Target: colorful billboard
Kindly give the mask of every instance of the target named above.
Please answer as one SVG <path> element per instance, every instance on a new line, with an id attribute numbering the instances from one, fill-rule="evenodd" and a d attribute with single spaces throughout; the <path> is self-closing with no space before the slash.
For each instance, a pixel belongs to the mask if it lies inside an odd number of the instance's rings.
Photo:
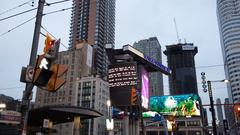
<path id="1" fill-rule="evenodd" d="M 188 95 L 183 95 L 167 96 L 163 96 L 151 97 L 150 100 L 150 105 L 151 111 L 154 111 L 160 114 L 165 115 L 184 116 L 200 116 L 200 113 L 199 96 L 192 94 L 186 94 Z"/>
<path id="2" fill-rule="evenodd" d="M 144 68 L 143 66 L 141 69 L 141 87 L 142 85 L 141 90 L 142 106 L 143 107 L 147 109 L 149 108 L 149 77 L 148 73 Z"/>

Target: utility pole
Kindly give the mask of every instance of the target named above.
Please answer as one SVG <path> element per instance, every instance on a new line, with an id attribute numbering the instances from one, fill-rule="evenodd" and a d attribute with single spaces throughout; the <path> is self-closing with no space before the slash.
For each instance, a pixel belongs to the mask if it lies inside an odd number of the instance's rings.
<path id="1" fill-rule="evenodd" d="M 210 104 L 212 117 L 212 121 L 213 133 L 215 135 L 217 135 L 216 122 L 215 112 L 213 100 L 212 90 L 211 85 L 211 81 L 207 81 L 209 96 Z"/>
<path id="2" fill-rule="evenodd" d="M 31 53 L 30 57 L 29 66 L 30 66 L 34 67 L 36 62 L 37 53 L 39 40 L 41 25 L 43 13 L 44 3 L 45 5 L 45 0 L 39 0 L 38 3 L 38 8 L 36 16 L 36 20 L 35 25 L 33 38 L 32 45 Z M 34 86 L 32 83 L 27 83 L 25 89 L 25 90 L 23 94 L 21 107 L 22 117 L 23 117 L 21 122 L 22 130 L 22 135 L 26 135 L 27 133 L 27 127 L 28 113 L 31 99 L 32 91 L 32 90 Z"/>

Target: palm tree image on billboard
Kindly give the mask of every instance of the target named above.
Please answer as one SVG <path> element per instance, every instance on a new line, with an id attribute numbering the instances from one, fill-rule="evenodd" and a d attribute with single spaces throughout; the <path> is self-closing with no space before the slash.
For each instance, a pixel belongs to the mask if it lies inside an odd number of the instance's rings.
<path id="1" fill-rule="evenodd" d="M 183 116 L 200 116 L 199 96 L 198 96 L 194 94 L 188 94 L 186 95 L 165 96 L 162 96 L 150 97 L 150 109 L 151 111 L 156 112 L 163 115 Z M 144 114 L 145 117 L 149 116 L 147 115 L 149 114 Z"/>

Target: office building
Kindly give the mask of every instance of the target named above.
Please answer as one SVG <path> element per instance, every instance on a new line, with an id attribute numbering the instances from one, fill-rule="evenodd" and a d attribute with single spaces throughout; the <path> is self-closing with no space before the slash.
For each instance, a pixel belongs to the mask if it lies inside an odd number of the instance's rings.
<path id="1" fill-rule="evenodd" d="M 198 50 L 192 43 L 187 43 L 181 44 L 183 43 L 179 43 L 177 44 L 171 45 L 167 45 L 165 50 L 164 53 L 167 57 L 168 67 L 172 70 L 172 74 L 169 77 L 169 78 L 170 95 L 185 94 L 189 94 L 191 93 L 199 95 L 198 94 L 197 84 L 196 73 L 194 56 L 197 54 Z"/>
<path id="2" fill-rule="evenodd" d="M 73 0 L 73 6 L 72 13 L 70 30 L 69 49 L 74 49 L 76 48 L 76 44 L 80 41 L 84 41 L 93 46 L 95 51 L 94 60 L 94 73 L 100 75 L 104 77 L 107 75 L 107 57 L 105 49 L 105 44 L 110 44 L 114 45 L 115 39 L 115 0 Z"/>
<path id="3" fill-rule="evenodd" d="M 78 93 L 77 96 L 77 106 L 78 106 L 95 109 L 96 110 L 103 114 L 106 117 L 101 117 L 93 119 L 87 120 L 81 121 L 82 127 L 80 130 L 81 135 L 105 135 L 106 133 L 106 119 L 108 115 L 108 111 L 107 100 L 109 100 L 109 87 L 108 82 L 105 81 L 99 77 L 91 76 L 89 77 L 84 77 L 77 81 L 77 89 Z"/>
<path id="4" fill-rule="evenodd" d="M 77 102 L 80 102 L 81 98 L 76 95 L 79 95 L 78 86 L 78 81 L 85 77 L 91 76 L 92 72 L 92 64 L 93 52 L 93 48 L 92 46 L 87 44 L 88 43 L 78 43 L 80 44 L 76 45 L 76 49 L 64 51 L 59 53 L 57 58 L 56 63 L 60 64 L 64 64 L 68 66 L 68 70 L 64 75 L 66 82 L 57 92 L 49 92 L 45 90 L 39 89 L 37 89 L 36 97 L 35 102 L 35 108 L 36 108 L 49 105 L 61 105 L 78 106 L 82 106 Z M 60 124 L 54 127 L 54 128 L 58 130 L 57 135 L 64 135 L 68 134 L 69 135 L 73 134 L 73 123 L 66 123 L 64 124 Z M 96 88 L 96 91 L 101 89 Z"/>
<path id="5" fill-rule="evenodd" d="M 20 101 L 13 98 L 14 97 L 7 96 L 3 94 L 0 94 L 0 104 L 4 104 L 6 106 L 4 108 L 6 110 L 18 111 L 18 110 L 20 106 L 21 101 L 20 103 Z M 3 109 L 3 108 L 0 108 L 1 109 Z"/>
<path id="6" fill-rule="evenodd" d="M 223 117 L 223 114 L 221 102 L 220 98 L 217 98 L 216 102 L 217 106 L 216 105 L 217 110 L 218 124 L 218 134 L 223 135 L 224 133 Z"/>
<path id="7" fill-rule="evenodd" d="M 39 89 L 37 89 L 35 104 L 35 108 L 36 108 L 48 105 L 77 105 L 76 99 L 75 95 L 77 94 L 76 87 L 76 81 L 80 79 L 82 77 L 91 75 L 92 59 L 92 55 L 93 47 L 85 43 L 81 43 L 79 44 L 78 44 L 75 50 L 71 50 L 60 52 L 56 61 L 56 63 L 60 64 L 64 64 L 68 66 L 68 71 L 64 74 L 64 78 L 67 82 L 56 92 L 49 92 L 45 90 Z"/>
<path id="8" fill-rule="evenodd" d="M 18 135 L 19 126 L 21 118 L 21 114 L 18 112 L 17 112 L 20 108 L 20 104 L 21 102 L 9 96 L 3 95 L 5 94 L 0 94 L 0 135 Z"/>
<path id="9" fill-rule="evenodd" d="M 217 0 L 217 12 L 218 20 L 220 35 L 221 46 L 222 50 L 224 65 L 226 78 L 230 80 L 230 82 L 228 85 L 228 90 L 229 98 L 230 102 L 234 102 L 235 103 L 240 102 L 240 1 L 238 0 Z"/>
<path id="10" fill-rule="evenodd" d="M 233 110 L 234 110 L 233 106 L 224 106 L 225 117 L 228 123 L 229 128 L 230 128 L 228 132 L 228 134 L 233 135 L 237 135 L 237 130 L 236 126 L 233 126 L 236 124 L 235 119 L 235 115 Z M 225 100 L 224 104 L 230 104 L 229 99 L 227 98 L 225 98 Z"/>
<path id="11" fill-rule="evenodd" d="M 151 38 L 138 41 L 133 44 L 133 47 L 140 51 L 146 55 L 150 56 L 151 57 L 161 63 L 162 63 L 162 57 L 161 46 L 157 38 L 155 37 L 151 37 Z M 163 76 L 161 72 L 154 72 L 149 74 L 150 76 L 150 96 L 157 96 L 164 95 L 163 82 Z"/>

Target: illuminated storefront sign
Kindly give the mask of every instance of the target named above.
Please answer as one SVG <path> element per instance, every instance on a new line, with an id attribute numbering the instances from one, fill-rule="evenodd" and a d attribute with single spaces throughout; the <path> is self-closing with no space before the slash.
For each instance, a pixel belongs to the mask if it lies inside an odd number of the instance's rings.
<path id="1" fill-rule="evenodd" d="M 14 111 L 4 111 L 0 112 L 0 123 L 15 124 L 20 124 L 21 118 L 21 113 Z"/>

